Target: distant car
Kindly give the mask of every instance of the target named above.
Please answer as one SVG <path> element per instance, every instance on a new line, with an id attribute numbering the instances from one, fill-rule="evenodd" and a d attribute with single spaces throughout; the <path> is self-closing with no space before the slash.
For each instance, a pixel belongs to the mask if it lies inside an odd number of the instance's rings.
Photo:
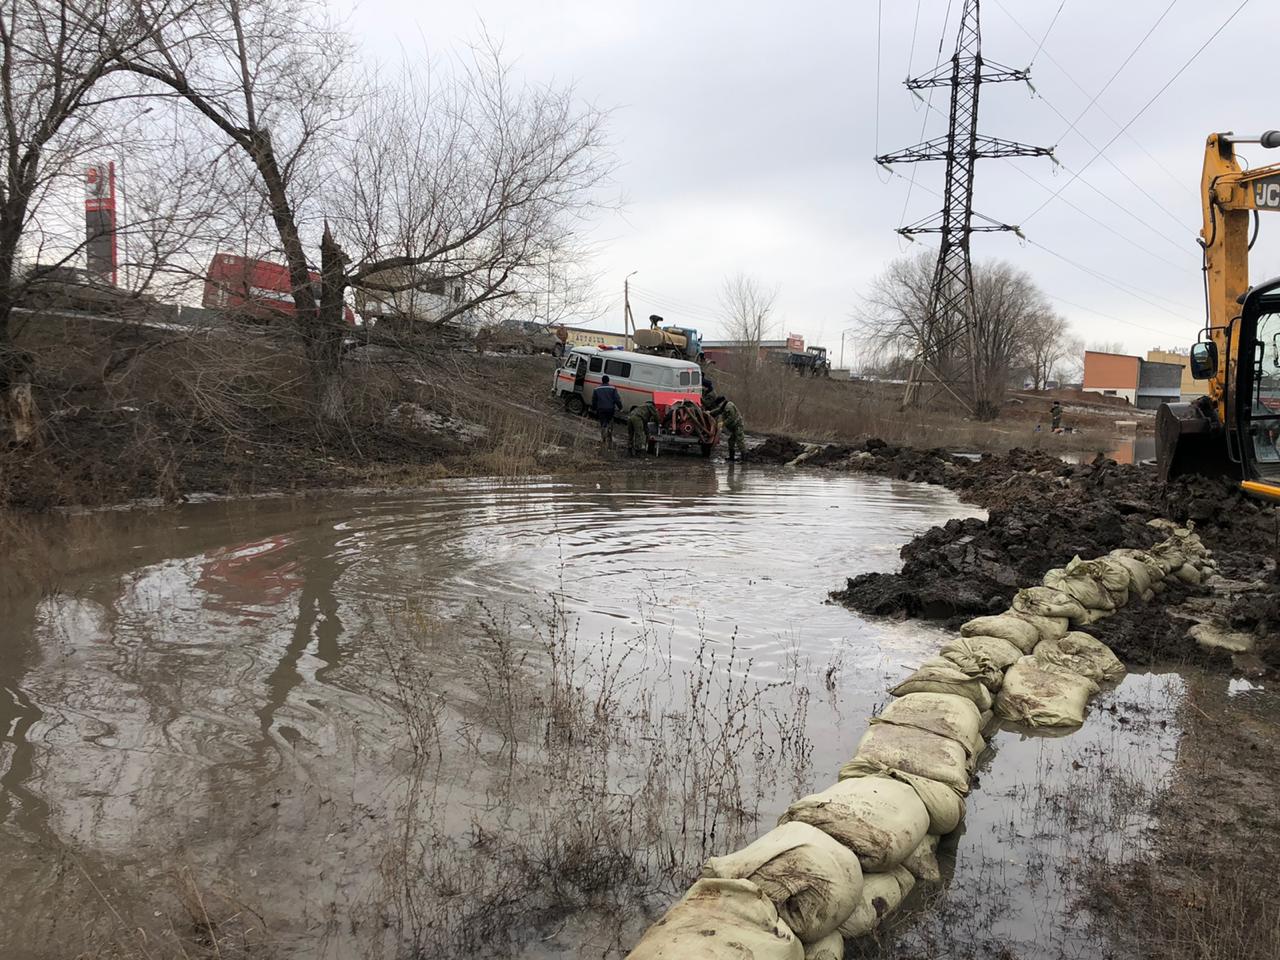
<path id="1" fill-rule="evenodd" d="M 37 264 L 26 271 L 24 292 L 19 301 L 20 306 L 34 310 L 60 309 L 111 316 L 144 315 L 153 311 L 158 305 L 154 297 L 144 294 L 135 294 L 117 287 L 95 272 L 86 269 L 64 265 L 44 266 Z"/>

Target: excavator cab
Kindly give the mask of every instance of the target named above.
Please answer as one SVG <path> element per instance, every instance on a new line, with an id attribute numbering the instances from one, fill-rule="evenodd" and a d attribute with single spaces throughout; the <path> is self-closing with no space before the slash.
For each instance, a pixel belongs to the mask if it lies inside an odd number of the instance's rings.
<path id="1" fill-rule="evenodd" d="M 1219 380 L 1227 385 L 1221 408 L 1208 395 L 1189 403 L 1165 404 L 1157 414 L 1157 459 L 1164 481 L 1188 473 L 1236 478 L 1247 492 L 1273 500 L 1280 500 L 1280 277 L 1250 288 L 1242 298 L 1240 312 L 1221 332 L 1226 344 L 1225 356 L 1220 355 L 1215 339 L 1202 339 L 1190 349 L 1189 367 L 1195 380 Z"/>

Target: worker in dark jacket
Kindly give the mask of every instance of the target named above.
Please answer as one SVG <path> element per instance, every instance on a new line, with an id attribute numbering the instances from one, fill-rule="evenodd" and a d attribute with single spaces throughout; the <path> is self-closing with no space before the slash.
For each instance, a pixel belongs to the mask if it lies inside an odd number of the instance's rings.
<path id="1" fill-rule="evenodd" d="M 659 423 L 659 416 L 657 408 L 653 400 L 648 400 L 630 410 L 628 421 L 628 453 L 632 456 L 641 456 L 647 451 L 648 441 L 648 425 Z"/>
<path id="2" fill-rule="evenodd" d="M 1061 403 L 1055 399 L 1050 409 L 1051 421 L 1051 428 L 1053 432 L 1057 432 L 1061 429 L 1062 409 Z"/>
<path id="3" fill-rule="evenodd" d="M 599 421 L 602 447 L 607 448 L 612 447 L 614 417 L 622 408 L 622 400 L 616 388 L 611 385 L 609 375 L 603 375 L 600 386 L 595 388 L 592 394 L 591 409 Z"/>
<path id="4" fill-rule="evenodd" d="M 733 462 L 737 459 L 745 460 L 745 424 L 735 405 L 722 395 L 715 398 L 709 412 L 720 421 L 721 429 L 725 434 L 729 448 L 728 461 Z"/>

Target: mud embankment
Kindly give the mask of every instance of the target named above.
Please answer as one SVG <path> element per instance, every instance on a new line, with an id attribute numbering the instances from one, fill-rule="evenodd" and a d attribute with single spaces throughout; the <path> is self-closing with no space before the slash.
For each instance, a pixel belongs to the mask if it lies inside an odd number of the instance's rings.
<path id="1" fill-rule="evenodd" d="M 880 616 L 929 618 L 954 624 L 974 616 L 1004 610 L 1018 588 L 1078 555 L 1088 559 L 1118 547 L 1146 547 L 1163 536 L 1147 522 L 1160 516 L 1179 522 L 1192 521 L 1221 563 L 1221 573 L 1238 587 L 1211 601 L 1206 587 L 1178 584 L 1157 604 L 1133 604 L 1097 626 L 1094 631 L 1130 665 L 1190 661 L 1230 663 L 1229 655 L 1203 650 L 1186 636 L 1188 608 L 1217 618 L 1225 627 L 1257 638 L 1258 669 L 1280 670 L 1280 588 L 1275 583 L 1277 516 L 1273 509 L 1241 494 L 1235 484 L 1222 478 L 1183 477 L 1164 487 L 1149 465 L 1121 465 L 1101 456 L 1086 464 L 1068 464 L 1048 454 L 1023 450 L 971 459 L 936 450 L 897 448 L 874 439 L 855 446 L 807 447 L 789 439 L 770 438 L 756 451 L 757 459 L 875 475 L 944 486 L 990 511 L 988 520 L 952 520 L 913 539 L 902 548 L 903 567 L 899 572 L 866 574 L 850 578 L 832 598 L 858 611 Z"/>

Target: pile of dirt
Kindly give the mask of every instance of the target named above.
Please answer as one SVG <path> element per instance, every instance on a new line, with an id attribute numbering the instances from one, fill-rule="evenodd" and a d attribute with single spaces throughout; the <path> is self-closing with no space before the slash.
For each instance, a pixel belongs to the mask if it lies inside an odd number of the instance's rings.
<path id="1" fill-rule="evenodd" d="M 1230 626 L 1263 637 L 1280 637 L 1280 587 L 1275 586 L 1269 557 L 1276 547 L 1277 515 L 1273 509 L 1244 496 L 1233 482 L 1222 478 L 1185 477 L 1161 486 L 1151 466 L 1121 464 L 1101 456 L 1086 464 L 1068 464 L 1043 452 L 1020 450 L 970 460 L 941 450 L 919 451 L 870 440 L 856 446 L 830 446 L 804 456 L 804 464 L 945 486 L 989 511 L 988 520 L 956 519 L 916 537 L 902 548 L 903 569 L 893 574 L 866 574 L 851 578 L 832 598 L 858 611 L 879 616 L 922 617 L 957 625 L 965 619 L 1005 609 L 1019 587 L 1039 582 L 1046 571 L 1069 562 L 1073 556 L 1096 557 L 1117 547 L 1147 547 L 1164 536 L 1147 522 L 1161 516 L 1178 522 L 1195 521 L 1197 531 L 1218 557 L 1223 576 L 1249 581 L 1266 580 L 1265 588 L 1236 597 L 1227 616 Z M 1172 619 L 1169 611 L 1188 597 L 1207 593 L 1203 588 L 1177 586 L 1151 605 L 1133 604 L 1097 626 L 1097 632 L 1127 663 L 1144 665 L 1163 660 L 1219 662 L 1185 638 L 1187 624 Z M 1280 645 L 1260 651 L 1265 662 L 1280 667 Z"/>

